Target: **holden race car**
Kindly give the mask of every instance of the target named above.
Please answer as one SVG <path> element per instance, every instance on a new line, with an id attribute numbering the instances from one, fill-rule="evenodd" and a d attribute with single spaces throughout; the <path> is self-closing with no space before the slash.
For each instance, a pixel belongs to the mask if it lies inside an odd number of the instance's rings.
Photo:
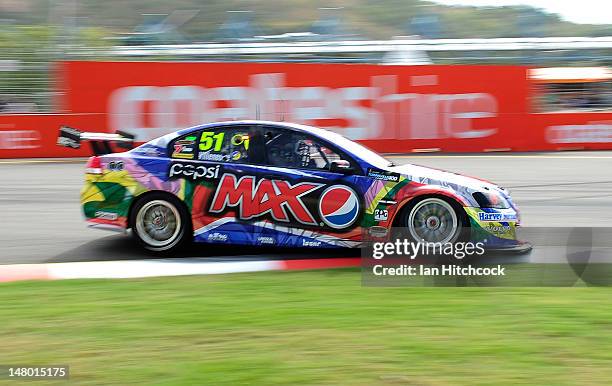
<path id="1" fill-rule="evenodd" d="M 332 131 L 296 124 L 261 121 L 233 121 L 205 124 L 168 134 L 126 151 L 112 153 L 111 142 L 128 148 L 135 138 L 126 133 L 108 134 L 87 133 L 68 127 L 61 127 L 58 145 L 79 148 L 82 141 L 90 141 L 95 155 L 87 161 L 81 201 L 86 221 L 94 227 L 126 231 L 130 228 L 137 241 L 150 251 L 168 252 L 192 242 L 293 247 L 359 247 L 369 237 L 388 238 L 393 227 L 406 229 L 410 239 L 427 242 L 452 243 L 467 235 L 471 240 L 482 241 L 489 248 L 520 248 L 522 244 L 516 240 L 516 228 L 519 224 L 519 214 L 507 191 L 487 181 L 411 164 L 396 165 L 375 152 Z"/>

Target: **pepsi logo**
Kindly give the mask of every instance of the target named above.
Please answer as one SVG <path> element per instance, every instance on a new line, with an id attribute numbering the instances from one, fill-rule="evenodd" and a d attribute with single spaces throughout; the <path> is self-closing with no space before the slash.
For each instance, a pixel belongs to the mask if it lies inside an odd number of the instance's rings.
<path id="1" fill-rule="evenodd" d="M 342 229 L 351 226 L 358 218 L 360 206 L 358 198 L 355 192 L 351 189 L 345 186 L 339 185 L 334 185 L 327 188 L 320 197 L 319 206 L 319 213 L 322 220 L 327 226 L 336 229 Z"/>

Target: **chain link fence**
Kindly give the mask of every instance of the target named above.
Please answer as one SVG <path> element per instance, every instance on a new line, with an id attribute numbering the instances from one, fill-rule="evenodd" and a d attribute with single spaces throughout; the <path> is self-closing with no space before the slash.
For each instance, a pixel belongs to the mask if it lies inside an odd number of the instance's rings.
<path id="1" fill-rule="evenodd" d="M 1 50 L 0 57 L 0 113 L 16 113 L 26 112 L 30 113 L 41 112 L 54 111 L 53 101 L 55 100 L 54 95 L 52 62 L 38 51 L 31 52 L 23 51 Z"/>

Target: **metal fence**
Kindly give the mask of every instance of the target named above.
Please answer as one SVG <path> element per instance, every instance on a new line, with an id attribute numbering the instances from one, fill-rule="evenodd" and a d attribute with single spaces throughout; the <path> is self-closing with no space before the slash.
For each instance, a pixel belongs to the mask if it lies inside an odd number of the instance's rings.
<path id="1" fill-rule="evenodd" d="M 608 111 L 612 111 L 612 82 L 608 81 L 602 82 L 584 82 L 567 84 L 563 83 L 540 85 L 535 86 L 533 111 L 537 112 L 585 112 Z"/>
<path id="2" fill-rule="evenodd" d="M 52 62 L 42 59 L 38 53 L 21 53 L 13 56 L 4 51 L 0 60 L 0 113 L 29 112 L 42 112 L 53 111 L 54 91 L 51 66 Z"/>

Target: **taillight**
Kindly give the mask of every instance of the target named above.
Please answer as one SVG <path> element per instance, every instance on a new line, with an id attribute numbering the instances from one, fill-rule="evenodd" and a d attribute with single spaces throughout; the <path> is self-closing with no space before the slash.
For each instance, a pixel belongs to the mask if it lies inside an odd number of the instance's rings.
<path id="1" fill-rule="evenodd" d="M 85 172 L 88 174 L 102 174 L 102 171 L 101 158 L 97 156 L 93 156 L 88 159 L 86 166 Z"/>

